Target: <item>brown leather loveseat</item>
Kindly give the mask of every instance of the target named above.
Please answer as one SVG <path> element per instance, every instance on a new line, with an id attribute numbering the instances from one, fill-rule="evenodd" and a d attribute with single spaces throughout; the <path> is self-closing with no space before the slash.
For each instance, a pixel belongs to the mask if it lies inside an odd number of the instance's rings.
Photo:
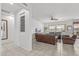
<path id="1" fill-rule="evenodd" d="M 65 44 L 69 44 L 74 45 L 75 41 L 77 37 L 77 35 L 73 35 L 72 37 L 64 37 L 63 40 L 64 45 Z"/>

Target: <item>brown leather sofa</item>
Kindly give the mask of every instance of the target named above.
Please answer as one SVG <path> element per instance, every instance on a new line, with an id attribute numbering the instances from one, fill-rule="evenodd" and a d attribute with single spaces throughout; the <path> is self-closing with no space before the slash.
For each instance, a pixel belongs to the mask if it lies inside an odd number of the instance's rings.
<path id="1" fill-rule="evenodd" d="M 51 35 L 45 34 L 36 33 L 35 35 L 36 39 L 38 42 L 42 42 L 55 45 L 57 41 L 55 38 L 56 37 Z"/>
<path id="2" fill-rule="evenodd" d="M 72 37 L 64 37 L 63 40 L 64 45 L 65 44 L 69 44 L 74 45 L 75 41 L 77 37 L 77 35 L 73 35 Z"/>

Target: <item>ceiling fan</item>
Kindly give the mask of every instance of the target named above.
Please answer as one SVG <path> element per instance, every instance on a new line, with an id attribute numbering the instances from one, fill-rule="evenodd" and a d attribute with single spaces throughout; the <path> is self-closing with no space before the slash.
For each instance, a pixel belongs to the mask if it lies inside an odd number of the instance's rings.
<path id="1" fill-rule="evenodd" d="M 53 17 L 52 15 L 50 18 L 50 20 L 58 20 L 58 19 Z"/>

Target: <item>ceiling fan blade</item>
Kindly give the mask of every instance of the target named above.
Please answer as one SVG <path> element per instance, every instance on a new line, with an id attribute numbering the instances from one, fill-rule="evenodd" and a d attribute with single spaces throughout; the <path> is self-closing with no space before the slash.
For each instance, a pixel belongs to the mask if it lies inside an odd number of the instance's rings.
<path id="1" fill-rule="evenodd" d="M 59 19 L 53 18 L 50 19 L 53 20 L 57 20 Z"/>
<path id="2" fill-rule="evenodd" d="M 54 20 L 59 20 L 57 19 L 52 17 L 49 19 Z"/>

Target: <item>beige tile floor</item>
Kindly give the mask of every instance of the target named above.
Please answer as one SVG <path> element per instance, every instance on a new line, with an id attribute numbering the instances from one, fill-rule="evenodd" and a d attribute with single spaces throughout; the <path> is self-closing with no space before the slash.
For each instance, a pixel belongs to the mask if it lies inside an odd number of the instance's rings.
<path id="1" fill-rule="evenodd" d="M 28 51 L 23 49 L 19 47 L 13 46 L 15 45 L 11 43 L 13 42 L 6 42 L 2 44 L 2 48 L 1 55 L 4 56 L 62 56 L 60 55 L 65 56 L 78 56 L 79 54 L 79 47 L 74 46 L 65 44 L 63 45 L 62 43 L 58 42 L 57 45 L 53 45 L 39 42 L 36 42 L 34 39 L 33 42 L 33 50 L 32 51 Z"/>

